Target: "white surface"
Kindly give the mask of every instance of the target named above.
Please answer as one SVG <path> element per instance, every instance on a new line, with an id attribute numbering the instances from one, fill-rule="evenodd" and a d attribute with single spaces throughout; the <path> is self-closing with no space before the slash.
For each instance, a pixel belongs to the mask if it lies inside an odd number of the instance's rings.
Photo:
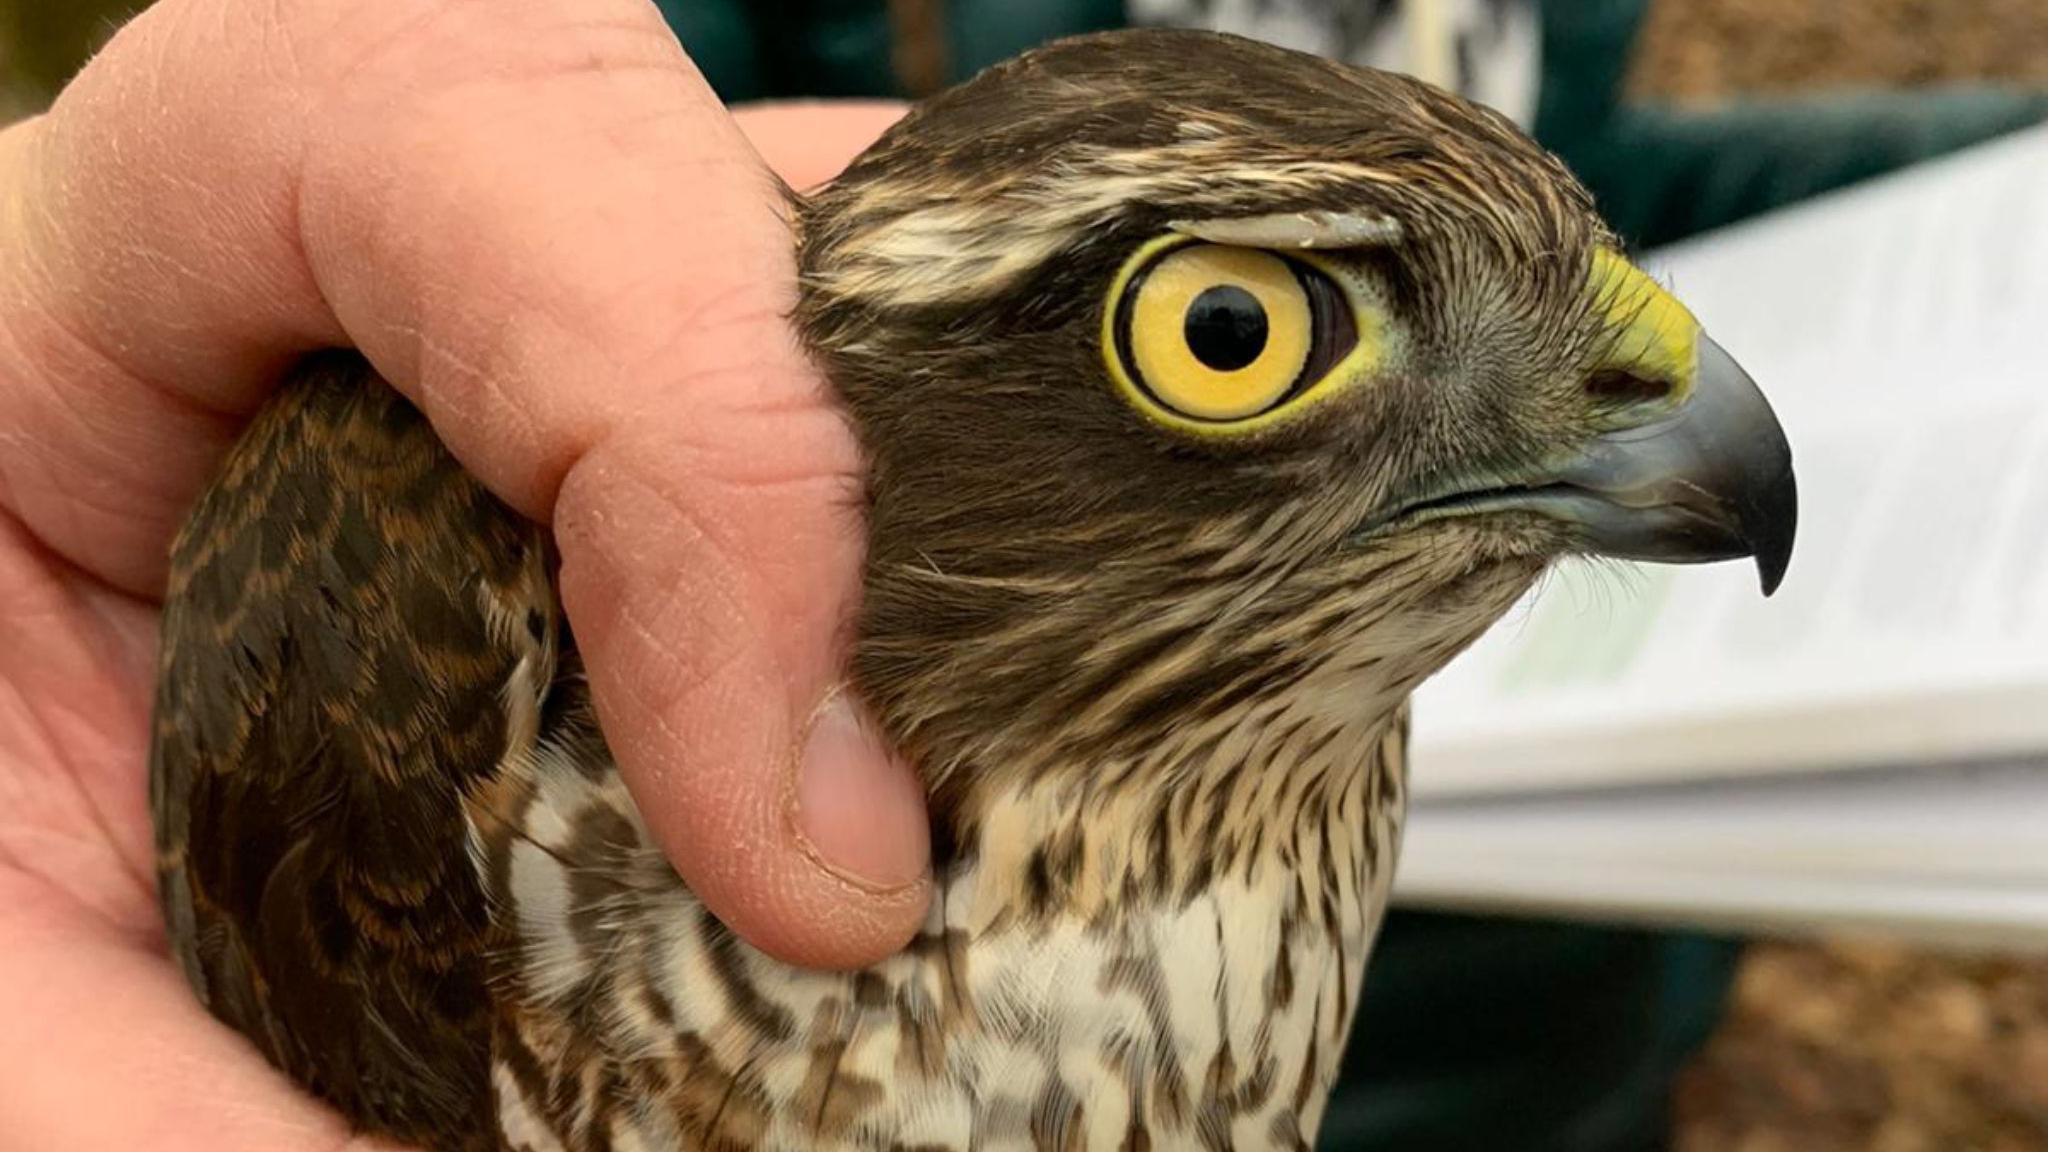
<path id="1" fill-rule="evenodd" d="M 1991 944 L 2048 946 L 2048 767 L 2013 763 L 1627 790 L 1603 794 L 1424 803 L 1413 814 L 1396 884 L 1396 897 L 1406 905 L 1500 909 L 1760 930 L 1861 929 Z"/>

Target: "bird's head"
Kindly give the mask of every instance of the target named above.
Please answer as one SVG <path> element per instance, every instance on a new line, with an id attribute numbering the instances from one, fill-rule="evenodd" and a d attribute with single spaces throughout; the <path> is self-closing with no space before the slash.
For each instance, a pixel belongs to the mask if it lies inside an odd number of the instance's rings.
<path id="1" fill-rule="evenodd" d="M 1795 516 L 1789 450 L 1764 398 L 1678 302 L 1631 264 L 1566 169 L 1501 117 L 1417 82 L 1222 36 L 1152 30 L 1066 40 L 999 67 L 921 106 L 803 208 L 801 329 L 849 407 L 870 462 L 868 563 L 855 678 L 893 736 L 925 764 L 941 797 L 1017 773 L 1144 761 L 1170 774 L 1175 758 L 1259 744 L 1246 725 L 1307 740 L 1318 718 L 1383 715 L 1510 606 L 1554 557 L 1579 553 L 1683 561 L 1755 556 L 1767 591 L 1786 567 Z"/>

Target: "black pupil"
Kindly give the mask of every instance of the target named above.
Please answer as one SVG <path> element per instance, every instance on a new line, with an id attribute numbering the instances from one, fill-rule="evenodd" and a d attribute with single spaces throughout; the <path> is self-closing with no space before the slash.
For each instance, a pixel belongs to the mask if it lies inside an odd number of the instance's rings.
<path id="1" fill-rule="evenodd" d="M 1268 320 L 1263 306 L 1250 292 L 1236 285 L 1218 285 L 1201 292 L 1189 305 L 1185 316 L 1184 335 L 1188 348 L 1198 361 L 1216 372 L 1238 371 L 1256 361 L 1265 348 L 1268 337 Z"/>

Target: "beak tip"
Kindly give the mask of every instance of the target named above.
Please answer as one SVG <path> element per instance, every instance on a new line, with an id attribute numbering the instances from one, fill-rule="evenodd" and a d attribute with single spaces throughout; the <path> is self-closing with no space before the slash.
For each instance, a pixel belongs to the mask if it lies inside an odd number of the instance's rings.
<path id="1" fill-rule="evenodd" d="M 1769 494 L 1746 525 L 1753 557 L 1757 566 L 1763 596 L 1769 597 L 1779 588 L 1789 567 L 1796 537 L 1798 503 L 1796 487 L 1787 451 L 1779 478 L 1764 489 Z"/>
<path id="2" fill-rule="evenodd" d="M 1791 448 L 1773 408 L 1748 374 L 1718 343 L 1703 333 L 1699 337 L 1700 380 L 1714 384 L 1706 399 L 1714 399 L 1724 442 L 1726 490 L 1733 499 L 1734 526 L 1757 565 L 1762 594 L 1768 598 L 1781 586 L 1793 553 L 1798 517 L 1798 495 Z"/>
<path id="3" fill-rule="evenodd" d="M 1781 585 L 1789 563 L 1789 555 L 1778 558 L 1768 559 L 1760 555 L 1756 558 L 1762 595 L 1767 598 L 1773 595 Z"/>

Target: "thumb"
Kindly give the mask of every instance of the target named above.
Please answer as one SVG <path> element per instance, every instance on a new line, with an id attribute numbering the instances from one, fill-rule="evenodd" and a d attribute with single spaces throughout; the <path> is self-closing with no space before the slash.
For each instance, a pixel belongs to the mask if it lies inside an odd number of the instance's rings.
<path id="1" fill-rule="evenodd" d="M 792 243 L 780 217 L 745 241 L 759 246 L 773 313 L 699 327 L 694 357 L 719 357 L 683 396 L 677 419 L 617 430 L 564 474 L 553 521 L 564 554 L 561 593 L 581 642 L 591 649 L 594 695 L 623 773 L 653 832 L 701 898 L 752 943 L 787 959 L 827 966 L 856 966 L 895 950 L 921 922 L 928 897 L 929 833 L 915 774 L 881 742 L 860 705 L 839 683 L 861 566 L 858 463 L 848 430 L 781 321 L 793 310 Z M 792 187 L 806 188 L 828 179 L 903 111 L 898 105 L 758 106 L 736 117 L 751 143 Z"/>

